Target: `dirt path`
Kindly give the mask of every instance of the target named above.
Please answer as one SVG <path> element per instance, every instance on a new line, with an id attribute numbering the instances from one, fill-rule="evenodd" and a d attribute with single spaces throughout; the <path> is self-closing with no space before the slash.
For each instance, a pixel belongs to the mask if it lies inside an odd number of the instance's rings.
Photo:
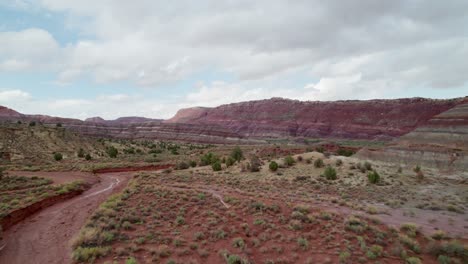
<path id="1" fill-rule="evenodd" d="M 71 250 L 70 239 L 77 234 L 91 213 L 111 194 L 122 190 L 133 174 L 132 172 L 122 172 L 118 173 L 110 173 L 97 176 L 102 180 L 90 189 L 81 195 L 48 208 L 36 214 L 5 232 L 5 238 L 6 246 L 0 253 L 0 263 L 18 264 L 33 263 L 31 264 L 54 263 L 71 263 Z"/>

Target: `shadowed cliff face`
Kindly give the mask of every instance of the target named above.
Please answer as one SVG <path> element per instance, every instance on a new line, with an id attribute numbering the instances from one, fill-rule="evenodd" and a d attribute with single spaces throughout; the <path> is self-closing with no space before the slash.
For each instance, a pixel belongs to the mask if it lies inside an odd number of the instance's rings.
<path id="1" fill-rule="evenodd" d="M 403 135 L 424 124 L 432 117 L 451 108 L 460 103 L 462 99 L 446 100 L 435 100 L 419 98 L 388 100 L 350 101 L 320 102 L 305 102 L 273 98 L 275 99 L 248 102 L 225 105 L 214 108 L 208 108 L 184 109 L 178 112 L 175 117 L 164 122 L 173 123 L 179 122 L 203 125 L 217 125 L 246 137 L 256 138 L 281 137 L 307 137 L 318 138 L 329 137 L 359 139 L 391 139 Z"/>
<path id="2" fill-rule="evenodd" d="M 214 108 L 207 108 L 199 107 L 180 110 L 174 117 L 166 121 L 136 117 L 129 117 L 112 120 L 105 120 L 101 118 L 91 118 L 84 121 L 74 119 L 54 117 L 39 115 L 24 115 L 7 108 L 0 108 L 0 120 L 17 121 L 15 120 L 29 121 L 33 120 L 47 124 L 59 124 L 71 130 L 88 136 L 139 139 L 153 139 L 189 141 L 211 143 L 258 143 L 267 138 L 329 138 L 389 140 L 403 135 L 426 123 L 433 117 L 454 107 L 463 102 L 462 98 L 447 100 L 436 100 L 417 98 L 389 100 L 310 102 L 273 98 L 274 99 L 247 102 L 224 105 Z"/>

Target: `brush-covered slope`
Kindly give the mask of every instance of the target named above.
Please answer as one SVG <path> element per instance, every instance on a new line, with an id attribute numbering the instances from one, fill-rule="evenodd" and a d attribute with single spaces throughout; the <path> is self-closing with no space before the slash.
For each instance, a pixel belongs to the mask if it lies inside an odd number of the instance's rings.
<path id="1" fill-rule="evenodd" d="M 104 152 L 104 147 L 95 140 L 78 135 L 63 128 L 51 127 L 37 125 L 35 126 L 30 126 L 27 124 L 3 124 L 0 128 L 0 164 L 11 161 L 22 160 L 27 161 L 31 163 L 47 161 L 53 161 L 53 153 L 58 152 L 62 153 L 65 157 L 70 156 L 76 156 L 79 149 L 82 148 L 87 153 L 93 154 L 97 152 Z"/>
<path id="2" fill-rule="evenodd" d="M 391 139 L 403 135 L 424 124 L 435 115 L 448 110 L 460 103 L 463 99 L 439 100 L 418 98 L 387 100 L 348 101 L 312 102 L 306 102 L 277 98 L 267 100 L 253 101 L 224 105 L 214 108 L 207 108 L 185 109 L 179 111 L 176 116 L 165 122 L 172 123 L 186 123 L 202 125 L 217 125 L 243 136 L 253 138 L 276 138 L 280 137 L 289 138 L 299 137 L 318 138 L 328 137 L 358 139 Z"/>

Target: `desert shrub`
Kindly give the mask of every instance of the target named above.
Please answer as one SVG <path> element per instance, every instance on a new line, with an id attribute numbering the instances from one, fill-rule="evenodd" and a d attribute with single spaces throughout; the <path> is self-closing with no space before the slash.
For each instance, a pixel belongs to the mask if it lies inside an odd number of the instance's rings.
<path id="1" fill-rule="evenodd" d="M 367 230 L 368 227 L 366 222 L 354 216 L 352 216 L 348 218 L 345 223 L 345 229 L 359 234 L 362 233 Z"/>
<path id="2" fill-rule="evenodd" d="M 410 257 L 406 259 L 405 262 L 407 264 L 420 264 L 422 263 L 420 259 L 416 257 Z"/>
<path id="3" fill-rule="evenodd" d="M 441 264 L 450 264 L 451 262 L 451 261 L 450 257 L 443 255 L 439 255 L 437 259 L 438 263 Z"/>
<path id="4" fill-rule="evenodd" d="M 118 154 L 118 150 L 113 146 L 109 146 L 111 147 L 107 147 L 106 152 L 109 156 L 111 158 L 116 158 Z"/>
<path id="5" fill-rule="evenodd" d="M 303 250 L 307 250 L 309 246 L 309 243 L 307 239 L 301 237 L 297 239 L 297 242 L 300 248 L 301 247 Z"/>
<path id="6" fill-rule="evenodd" d="M 400 235 L 399 238 L 400 242 L 404 245 L 410 249 L 414 252 L 416 253 L 420 253 L 421 249 L 419 243 L 416 241 L 412 239 L 406 235 Z"/>
<path id="7" fill-rule="evenodd" d="M 32 127 L 36 126 L 36 122 L 34 121 L 30 121 L 29 124 L 30 127 Z"/>
<path id="8" fill-rule="evenodd" d="M 97 258 L 105 256 L 111 251 L 110 247 L 78 247 L 73 251 L 72 256 L 73 260 L 77 262 L 92 262 Z"/>
<path id="9" fill-rule="evenodd" d="M 437 240 L 441 240 L 447 237 L 446 233 L 445 232 L 441 230 L 438 230 L 434 232 L 431 236 L 433 239 Z"/>
<path id="10" fill-rule="evenodd" d="M 234 158 L 230 157 L 228 157 L 226 161 L 226 166 L 229 167 L 233 166 L 236 160 Z"/>
<path id="11" fill-rule="evenodd" d="M 0 168 L 0 180 L 3 179 L 4 174 L 5 175 L 4 171 L 5 169 L 1 167 Z"/>
<path id="12" fill-rule="evenodd" d="M 297 156 L 297 160 L 298 162 L 302 162 L 303 161 L 303 157 L 301 156 Z"/>
<path id="13" fill-rule="evenodd" d="M 323 146 L 320 146 L 316 148 L 316 151 L 320 153 L 324 153 L 325 149 Z"/>
<path id="14" fill-rule="evenodd" d="M 320 168 L 324 167 L 324 163 L 322 159 L 318 158 L 320 159 L 315 160 L 314 163 L 314 167 L 316 168 Z"/>
<path id="15" fill-rule="evenodd" d="M 372 171 L 367 174 L 368 181 L 373 184 L 375 184 L 379 182 L 380 180 L 380 176 L 376 171 Z"/>
<path id="16" fill-rule="evenodd" d="M 368 171 L 372 170 L 372 164 L 370 162 L 366 161 L 364 164 L 364 168 Z"/>
<path id="17" fill-rule="evenodd" d="M 295 161 L 293 157 L 289 155 L 285 157 L 284 160 L 284 165 L 289 166 L 290 166 L 294 165 Z"/>
<path id="18" fill-rule="evenodd" d="M 337 154 L 340 156 L 344 156 L 348 157 L 353 155 L 355 152 L 353 150 L 341 148 L 339 150 L 338 148 Z"/>
<path id="19" fill-rule="evenodd" d="M 417 173 L 421 171 L 421 169 L 420 165 L 416 165 L 414 169 L 412 170 L 416 173 Z"/>
<path id="20" fill-rule="evenodd" d="M 89 160 L 88 161 L 92 159 L 91 155 L 90 154 L 86 154 L 85 159 L 85 160 Z"/>
<path id="21" fill-rule="evenodd" d="M 190 166 L 192 167 L 196 167 L 197 166 L 197 162 L 192 160 L 192 161 L 189 162 Z"/>
<path id="22" fill-rule="evenodd" d="M 342 251 L 341 253 L 340 251 L 339 258 L 339 262 L 342 263 L 348 263 L 350 256 L 351 258 L 351 253 L 348 251 Z"/>
<path id="23" fill-rule="evenodd" d="M 269 165 L 269 169 L 274 172 L 275 170 L 276 172 L 279 166 L 277 162 L 273 161 L 271 161 Z"/>
<path id="24" fill-rule="evenodd" d="M 328 180 L 335 180 L 337 179 L 337 175 L 336 171 L 333 167 L 329 166 L 327 166 L 324 172 L 323 176 Z"/>
<path id="25" fill-rule="evenodd" d="M 176 168 L 179 170 L 184 170 L 189 168 L 190 167 L 188 163 L 183 161 L 179 162 L 176 166 Z"/>
<path id="26" fill-rule="evenodd" d="M 338 167 L 342 165 L 343 163 L 344 162 L 340 159 L 338 159 L 337 161 L 336 159 L 335 165 Z"/>
<path id="27" fill-rule="evenodd" d="M 125 264 L 138 264 L 138 261 L 133 257 L 129 257 L 125 262 Z"/>
<path id="28" fill-rule="evenodd" d="M 376 245 L 374 245 L 369 248 L 369 251 L 373 253 L 374 256 L 379 257 L 382 255 L 383 251 L 383 250 L 382 246 Z"/>
<path id="29" fill-rule="evenodd" d="M 239 148 L 238 146 L 234 148 L 231 153 L 230 156 L 232 158 L 236 161 L 238 162 L 242 160 L 243 156 L 243 153 L 240 147 Z"/>
<path id="30" fill-rule="evenodd" d="M 85 155 L 84 150 L 81 148 L 80 148 L 77 154 L 77 155 L 79 158 L 83 158 Z"/>
<path id="31" fill-rule="evenodd" d="M 61 128 L 62 126 L 62 124 L 61 123 L 58 123 L 57 122 L 56 127 Z"/>
<path id="32" fill-rule="evenodd" d="M 237 237 L 232 240 L 232 246 L 234 247 L 243 249 L 245 247 L 245 243 L 243 239 L 241 237 Z"/>
<path id="33" fill-rule="evenodd" d="M 212 167 L 213 171 L 221 171 L 222 169 L 221 163 L 220 161 L 216 161 L 216 162 L 212 164 Z"/>
<path id="34" fill-rule="evenodd" d="M 55 153 L 54 155 L 54 159 L 57 161 L 59 161 L 63 159 L 63 155 L 60 153 Z"/>
<path id="35" fill-rule="evenodd" d="M 401 225 L 400 230 L 409 236 L 413 238 L 416 237 L 417 234 L 419 230 L 417 225 L 412 223 L 406 223 Z"/>
<path id="36" fill-rule="evenodd" d="M 260 171 L 261 167 L 261 163 L 260 159 L 256 156 L 252 156 L 249 163 L 249 171 L 252 172 L 256 172 Z"/>
<path id="37" fill-rule="evenodd" d="M 426 249 L 427 252 L 434 255 L 443 255 L 447 256 L 464 258 L 468 258 L 468 248 L 458 241 L 457 240 L 453 240 L 451 241 L 439 244 L 438 243 L 434 243 L 429 249 Z"/>
<path id="38" fill-rule="evenodd" d="M 208 153 L 207 153 L 201 157 L 200 164 L 202 166 L 211 165 L 217 162 L 220 162 L 219 157 L 217 157 L 214 153 L 210 152 Z"/>

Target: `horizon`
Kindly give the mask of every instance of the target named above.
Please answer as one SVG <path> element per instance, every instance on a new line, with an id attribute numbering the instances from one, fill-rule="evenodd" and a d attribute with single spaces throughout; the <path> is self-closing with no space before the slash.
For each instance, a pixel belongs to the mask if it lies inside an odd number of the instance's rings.
<path id="1" fill-rule="evenodd" d="M 62 116 L 48 115 L 40 113 L 26 113 L 18 111 L 17 110 L 4 105 L 0 105 L 0 107 L 5 107 L 9 109 L 24 115 L 33 115 L 55 117 L 67 119 L 75 119 L 85 121 L 88 119 L 93 119 L 97 118 L 102 119 L 105 121 L 114 121 L 123 118 L 144 118 L 156 120 L 161 120 L 165 121 L 171 119 L 177 115 L 181 110 L 185 110 L 197 108 L 201 108 L 212 109 L 220 107 L 225 106 L 244 103 L 264 101 L 275 100 L 281 100 L 296 101 L 304 103 L 313 103 L 317 102 L 328 103 L 338 102 L 369 101 L 376 101 L 399 100 L 412 99 L 435 100 L 452 100 L 468 98 L 468 95 L 463 97 L 441 98 L 417 97 L 394 98 L 390 99 L 377 98 L 365 99 L 354 99 L 346 100 L 348 99 L 334 100 L 302 100 L 280 97 L 273 97 L 269 98 L 238 102 L 228 103 L 210 107 L 204 106 L 196 106 L 178 109 L 175 114 L 168 118 L 152 117 L 132 115 L 123 116 L 119 116 L 115 118 L 110 119 L 99 116 L 91 116 L 83 118 L 77 118 L 66 116 Z"/>
<path id="2" fill-rule="evenodd" d="M 468 1 L 393 1 L 389 2 L 359 1 L 352 2 L 332 1 L 325 2 L 311 1 L 289 3 L 285 1 L 213 1 L 165 3 L 154 1 L 126 1 L 0 0 L 0 100 L 0 104 L 24 114 L 41 114 L 82 120 L 98 116 L 108 120 L 130 116 L 163 119 L 171 118 L 180 109 L 194 107 L 214 107 L 227 104 L 280 97 L 299 101 L 323 101 L 393 99 L 418 97 L 434 99 L 464 98 L 468 93 L 467 59 L 468 53 Z"/>

